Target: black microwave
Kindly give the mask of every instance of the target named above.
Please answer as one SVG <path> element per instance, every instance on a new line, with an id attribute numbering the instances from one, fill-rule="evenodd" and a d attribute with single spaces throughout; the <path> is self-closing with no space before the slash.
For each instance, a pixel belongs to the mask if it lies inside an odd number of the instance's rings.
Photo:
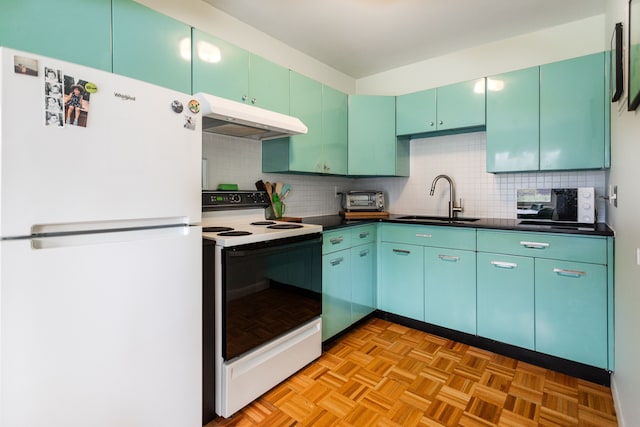
<path id="1" fill-rule="evenodd" d="M 518 189 L 516 197 L 517 208 L 517 218 L 521 220 L 584 224 L 594 224 L 596 220 L 595 199 L 595 191 L 593 187 L 580 187 L 578 188 L 552 188 Z"/>

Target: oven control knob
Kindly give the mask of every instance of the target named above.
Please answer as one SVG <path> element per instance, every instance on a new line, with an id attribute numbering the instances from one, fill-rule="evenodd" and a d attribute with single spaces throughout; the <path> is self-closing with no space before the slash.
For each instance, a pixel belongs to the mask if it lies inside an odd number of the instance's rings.
<path id="1" fill-rule="evenodd" d="M 230 201 L 233 203 L 239 203 L 241 202 L 241 198 L 239 194 L 231 194 L 230 197 Z"/>

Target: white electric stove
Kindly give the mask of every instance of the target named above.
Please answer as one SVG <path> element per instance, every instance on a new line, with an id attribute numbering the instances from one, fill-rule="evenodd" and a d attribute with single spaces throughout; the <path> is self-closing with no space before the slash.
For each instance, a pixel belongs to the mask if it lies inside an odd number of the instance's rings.
<path id="1" fill-rule="evenodd" d="M 204 191 L 203 197 L 203 424 L 208 424 L 216 415 L 228 417 L 321 355 L 322 271 L 322 226 L 317 225 L 265 220 L 265 208 L 270 205 L 266 191 Z"/>

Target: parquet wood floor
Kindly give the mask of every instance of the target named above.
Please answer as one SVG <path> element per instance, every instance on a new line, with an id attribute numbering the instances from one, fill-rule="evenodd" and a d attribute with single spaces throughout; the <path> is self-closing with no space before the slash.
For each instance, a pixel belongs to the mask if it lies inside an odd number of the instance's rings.
<path id="1" fill-rule="evenodd" d="M 490 426 L 556 426 L 615 427 L 617 423 L 611 392 L 608 388 L 423 332 L 378 319 L 372 319 L 343 337 L 317 360 L 230 418 L 218 418 L 205 427 L 228 426 L 437 426 L 485 427 Z"/>

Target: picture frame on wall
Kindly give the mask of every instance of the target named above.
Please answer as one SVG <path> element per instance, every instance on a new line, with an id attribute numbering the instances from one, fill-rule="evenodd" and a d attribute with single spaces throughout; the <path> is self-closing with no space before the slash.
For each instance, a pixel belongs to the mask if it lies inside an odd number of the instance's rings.
<path id="1" fill-rule="evenodd" d="M 628 72 L 628 111 L 634 111 L 640 104 L 640 0 L 629 0 L 628 48 L 629 65 Z"/>
<path id="2" fill-rule="evenodd" d="M 611 41 L 610 58 L 609 67 L 610 65 L 610 90 L 611 102 L 615 102 L 619 100 L 623 93 L 623 48 L 622 50 L 623 27 L 622 23 L 617 23 L 615 26 Z"/>

